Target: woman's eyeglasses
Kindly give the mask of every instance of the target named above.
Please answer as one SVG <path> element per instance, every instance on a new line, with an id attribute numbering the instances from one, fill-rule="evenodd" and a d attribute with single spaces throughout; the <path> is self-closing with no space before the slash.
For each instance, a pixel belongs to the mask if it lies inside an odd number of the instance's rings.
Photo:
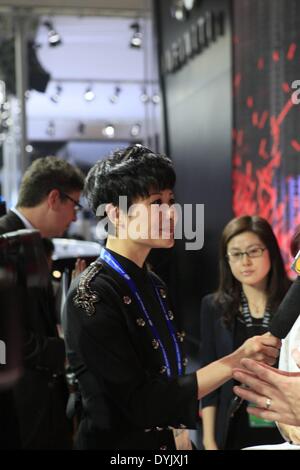
<path id="1" fill-rule="evenodd" d="M 247 255 L 247 257 L 252 258 L 258 258 L 262 256 L 264 251 L 266 250 L 266 248 L 258 247 L 256 247 L 243 252 L 228 252 L 227 254 L 227 258 L 232 262 L 237 262 L 242 260 L 244 255 Z"/>

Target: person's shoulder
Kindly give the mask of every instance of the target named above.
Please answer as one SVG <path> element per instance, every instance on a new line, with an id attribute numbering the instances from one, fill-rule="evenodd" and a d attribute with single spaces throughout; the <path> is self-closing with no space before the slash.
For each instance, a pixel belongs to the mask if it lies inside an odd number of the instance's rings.
<path id="1" fill-rule="evenodd" d="M 0 234 L 2 235 L 19 229 L 24 228 L 23 222 L 19 218 L 14 212 L 10 211 L 9 212 L 1 217 L 0 218 Z"/>
<path id="2" fill-rule="evenodd" d="M 216 297 L 215 293 L 209 293 L 202 297 L 201 304 L 206 306 L 215 307 L 216 309 L 217 305 Z"/>
<path id="3" fill-rule="evenodd" d="M 211 317 L 212 315 L 216 318 L 219 318 L 223 313 L 223 309 L 219 302 L 217 298 L 216 293 L 211 293 L 204 296 L 201 301 L 201 315 L 205 315 L 206 311 Z"/>
<path id="4" fill-rule="evenodd" d="M 97 305 L 101 303 L 109 303 L 109 299 L 113 297 L 116 298 L 118 297 L 113 280 L 107 267 L 101 260 L 98 259 L 92 263 L 78 276 L 74 280 L 71 285 L 68 294 L 67 303 L 70 308 L 70 306 L 84 310 L 87 316 L 92 316 L 96 311 Z"/>

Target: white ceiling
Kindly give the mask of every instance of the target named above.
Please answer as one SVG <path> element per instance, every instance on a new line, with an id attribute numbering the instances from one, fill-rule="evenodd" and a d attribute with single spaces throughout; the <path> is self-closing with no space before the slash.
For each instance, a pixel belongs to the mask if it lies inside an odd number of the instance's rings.
<path id="1" fill-rule="evenodd" d="M 41 45 L 37 52 L 40 63 L 51 75 L 52 79 L 47 88 L 46 93 L 31 92 L 27 102 L 28 130 L 30 140 L 44 139 L 48 138 L 46 132 L 47 123 L 51 120 L 55 121 L 57 130 L 56 138 L 69 137 L 78 126 L 78 122 L 85 122 L 91 138 L 97 138 L 97 126 L 110 122 L 117 124 L 123 129 L 132 123 L 159 116 L 159 107 L 150 102 L 145 105 L 140 100 L 140 94 L 146 81 L 149 96 L 158 91 L 156 60 L 154 56 L 152 33 L 152 23 L 150 19 L 141 19 L 140 23 L 144 36 L 144 44 L 142 49 L 129 48 L 129 42 L 133 32 L 130 26 L 137 18 L 99 17 L 82 17 L 56 16 L 41 18 L 35 41 Z M 56 47 L 49 47 L 47 39 L 47 28 L 41 24 L 46 19 L 52 21 L 56 30 L 60 33 L 63 43 Z M 88 84 L 92 86 L 96 96 L 93 102 L 86 102 L 82 96 Z M 113 104 L 108 100 L 117 84 L 122 89 L 118 103 Z M 62 86 L 61 100 L 55 104 L 49 99 L 54 93 L 58 83 Z"/>
<path id="2" fill-rule="evenodd" d="M 30 9 L 43 14 L 47 13 L 48 14 L 74 14 L 79 13 L 90 14 L 94 12 L 97 14 L 104 16 L 125 16 L 132 17 L 135 15 L 147 16 L 151 11 L 152 0 L 64 0 L 63 2 L 60 0 L 0 0 L 0 9 L 13 9 L 17 8 Z"/>

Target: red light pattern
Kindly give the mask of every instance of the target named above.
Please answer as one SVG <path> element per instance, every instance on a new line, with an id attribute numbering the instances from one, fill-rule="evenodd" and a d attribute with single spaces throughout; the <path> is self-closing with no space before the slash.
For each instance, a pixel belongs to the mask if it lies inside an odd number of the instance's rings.
<path id="1" fill-rule="evenodd" d="M 297 46 L 300 40 L 300 28 L 289 28 L 285 39 L 281 38 L 280 44 L 268 34 L 271 26 L 270 8 L 276 8 L 266 1 L 263 18 L 268 18 L 259 30 L 257 2 L 250 2 L 242 0 L 235 0 L 234 5 L 234 18 L 247 18 L 234 24 L 234 33 L 240 40 L 234 44 L 234 107 L 233 154 L 232 160 L 233 164 L 232 182 L 233 192 L 233 209 L 236 216 L 257 214 L 267 219 L 273 227 L 282 251 L 288 271 L 291 261 L 289 246 L 296 227 L 300 222 L 300 106 L 293 104 L 291 97 L 294 90 L 290 87 L 293 81 L 300 78 L 300 52 Z M 294 9 L 289 9 L 288 4 L 293 0 L 284 0 L 286 21 L 295 21 L 295 25 L 300 23 L 300 2 L 293 2 Z M 285 24 L 285 19 L 278 14 L 278 31 L 280 23 Z M 276 26 L 272 22 L 272 29 Z"/>
<path id="2" fill-rule="evenodd" d="M 266 150 L 267 140 L 266 138 L 262 138 L 259 145 L 259 151 L 258 153 L 260 157 L 266 160 L 269 158 L 269 155 Z"/>
<path id="3" fill-rule="evenodd" d="M 287 59 L 291 61 L 292 60 L 294 59 L 296 50 L 297 49 L 297 45 L 295 43 L 291 43 L 287 55 Z"/>
<path id="4" fill-rule="evenodd" d="M 290 93 L 291 89 L 291 88 L 289 84 L 285 82 L 285 83 L 282 84 L 282 90 L 286 93 Z"/>
<path id="5" fill-rule="evenodd" d="M 254 102 L 253 97 L 248 97 L 247 100 L 247 105 L 249 108 L 253 108 Z"/>
<path id="6" fill-rule="evenodd" d="M 234 86 L 236 89 L 239 88 L 241 81 L 241 74 L 237 74 L 235 77 L 234 82 Z"/>
<path id="7" fill-rule="evenodd" d="M 295 139 L 294 138 L 291 142 L 292 147 L 293 147 L 296 152 L 300 152 L 300 142 L 299 142 Z"/>
<path id="8" fill-rule="evenodd" d="M 265 65 L 264 59 L 263 58 L 259 58 L 257 62 L 257 67 L 259 70 L 263 70 Z"/>

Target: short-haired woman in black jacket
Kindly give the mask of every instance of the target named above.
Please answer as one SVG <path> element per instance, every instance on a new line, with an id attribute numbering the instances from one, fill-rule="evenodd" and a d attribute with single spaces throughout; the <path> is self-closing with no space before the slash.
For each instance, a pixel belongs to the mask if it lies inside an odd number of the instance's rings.
<path id="1" fill-rule="evenodd" d="M 78 379 L 83 405 L 83 413 L 76 440 L 76 449 L 192 449 L 186 428 L 195 428 L 198 418 L 198 400 L 231 378 L 233 368 L 246 356 L 273 363 L 278 355 L 279 341 L 270 336 L 250 338 L 238 350 L 201 370 L 189 374 L 185 373 L 186 360 L 183 347 L 184 333 L 178 328 L 165 285 L 155 274 L 147 270 L 145 262 L 152 248 L 171 248 L 174 244 L 174 231 L 176 219 L 173 188 L 175 183 L 175 172 L 169 159 L 138 144 L 127 149 L 115 152 L 111 157 L 97 163 L 89 172 L 86 183 L 86 193 L 93 211 L 109 221 L 110 229 L 106 245 L 97 261 L 85 270 L 73 284 L 68 297 L 65 319 L 65 336 L 70 364 Z"/>

